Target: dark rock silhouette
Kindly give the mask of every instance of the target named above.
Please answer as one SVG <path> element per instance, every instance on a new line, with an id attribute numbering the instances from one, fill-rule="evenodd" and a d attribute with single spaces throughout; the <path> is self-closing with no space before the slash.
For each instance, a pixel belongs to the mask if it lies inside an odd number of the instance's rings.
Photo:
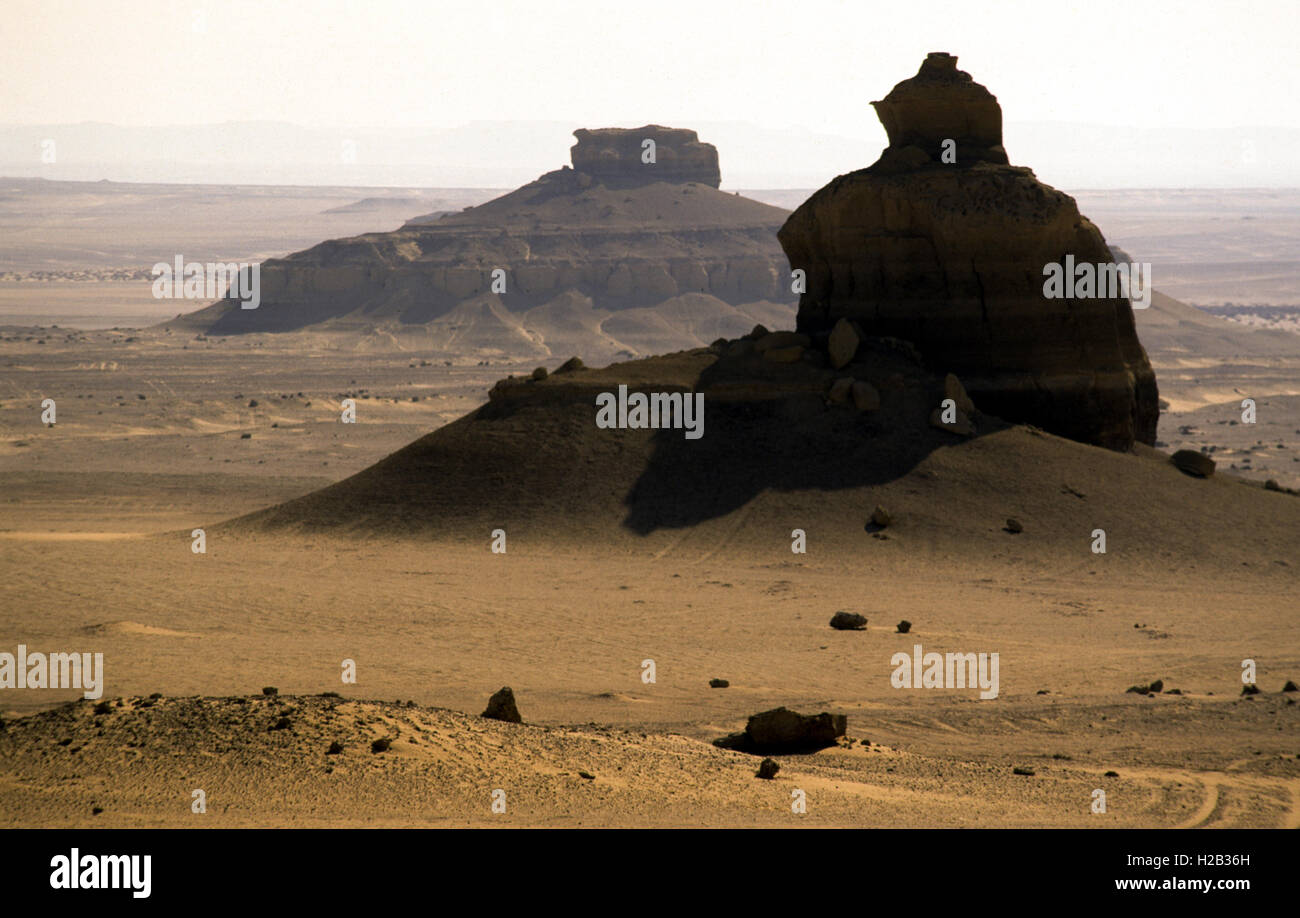
<path id="1" fill-rule="evenodd" d="M 491 696 L 486 709 L 481 715 L 482 717 L 512 723 L 522 723 L 522 718 L 517 708 L 511 687 L 503 687 Z"/>
<path id="2" fill-rule="evenodd" d="M 716 746 L 754 753 L 770 753 L 775 754 L 807 752 L 835 745 L 838 738 L 845 734 L 847 717 L 824 712 L 816 715 L 803 715 L 782 707 L 750 716 L 745 731 L 713 741 Z"/>
<path id="3" fill-rule="evenodd" d="M 1001 112 L 995 97 L 957 68 L 955 56 L 931 53 L 915 77 L 897 85 L 884 100 L 874 103 L 891 143 L 874 165 L 837 178 L 798 207 L 778 233 L 792 268 L 806 271 L 807 287 L 800 300 L 797 330 L 824 343 L 841 319 L 849 319 L 860 334 L 910 340 L 935 372 L 956 372 L 981 411 L 1084 442 L 1125 450 L 1136 441 L 1153 444 L 1159 409 L 1155 375 L 1137 337 L 1130 300 L 1120 294 L 1095 298 L 1046 298 L 1043 268 L 1050 264 L 1108 264 L 1113 258 L 1100 231 L 1079 212 L 1073 198 L 1038 181 L 1030 169 L 1009 166 L 1001 142 Z M 945 142 L 952 140 L 953 162 L 944 162 Z M 843 345 L 837 340 L 836 359 L 842 359 Z"/>

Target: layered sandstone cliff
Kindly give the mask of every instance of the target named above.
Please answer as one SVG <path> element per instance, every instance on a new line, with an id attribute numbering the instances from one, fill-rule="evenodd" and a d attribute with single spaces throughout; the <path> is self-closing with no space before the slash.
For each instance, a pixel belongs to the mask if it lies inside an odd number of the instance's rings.
<path id="1" fill-rule="evenodd" d="M 695 132 L 651 125 L 636 129 L 578 130 L 570 167 L 563 167 L 493 201 L 430 221 L 414 221 L 395 231 L 330 241 L 261 266 L 262 306 L 242 311 L 237 303 L 226 300 L 190 317 L 190 322 L 213 334 L 292 330 L 326 323 L 339 328 L 389 323 L 402 327 L 437 321 L 459 309 L 492 310 L 503 323 L 529 312 L 542 325 L 560 311 L 571 321 L 603 321 L 602 314 L 656 307 L 685 296 L 706 297 L 711 316 L 727 318 L 728 306 L 761 303 L 791 309 L 788 265 L 774 234 L 789 212 L 720 190 L 717 148 L 699 141 Z M 709 330 L 703 341 L 748 330 L 756 319 L 748 312 Z M 520 336 L 522 342 L 552 337 L 554 329 L 541 326 Z M 619 321 L 611 321 L 605 337 L 620 347 Z M 665 335 L 664 349 L 700 343 Z M 633 325 L 654 324 L 654 318 L 639 318 Z M 653 157 L 646 156 L 646 141 L 653 141 Z"/>
<path id="2" fill-rule="evenodd" d="M 955 56 L 931 53 L 915 77 L 897 85 L 885 99 L 874 103 L 891 141 L 875 165 L 834 179 L 794 212 L 778 234 L 792 268 L 806 271 L 808 285 L 799 303 L 797 328 L 816 338 L 826 337 L 840 319 L 850 320 L 862 336 L 891 336 L 911 341 L 935 370 L 958 373 L 979 409 L 1009 420 L 1027 422 L 1073 439 L 1124 450 L 1135 441 L 1154 443 L 1158 409 L 1155 376 L 1135 331 L 1132 307 L 1126 296 L 1048 299 L 1044 294 L 1044 267 L 1050 263 L 1107 264 L 1112 258 L 1100 231 L 1079 212 L 1073 198 L 1038 181 L 1029 169 L 1009 166 L 1002 146 L 1000 109 L 994 96 L 957 68 Z"/>

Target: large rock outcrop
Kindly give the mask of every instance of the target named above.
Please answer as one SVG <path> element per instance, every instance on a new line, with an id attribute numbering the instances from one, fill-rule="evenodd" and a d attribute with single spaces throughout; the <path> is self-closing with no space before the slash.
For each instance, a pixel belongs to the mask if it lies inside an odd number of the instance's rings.
<path id="1" fill-rule="evenodd" d="M 1101 232 L 1080 213 L 1073 198 L 1038 181 L 1030 169 L 1009 166 L 1002 146 L 1000 109 L 995 97 L 956 67 L 956 57 L 931 53 L 915 77 L 897 85 L 884 100 L 873 103 L 891 141 L 875 165 L 834 179 L 796 210 L 778 233 L 792 268 L 806 270 L 808 284 L 799 304 L 797 330 L 823 340 L 841 318 L 852 321 L 863 336 L 890 336 L 912 341 L 933 369 L 958 374 L 979 409 L 1012 421 L 1026 422 L 1074 439 L 1118 449 L 1154 441 L 1158 411 L 1155 376 L 1135 331 L 1132 308 L 1126 296 L 1048 299 L 1044 294 L 1044 267 L 1050 263 L 1101 264 L 1113 261 Z"/>
<path id="2" fill-rule="evenodd" d="M 464 356 L 474 352 L 535 357 L 579 355 L 596 360 L 705 344 L 717 337 L 742 334 L 758 322 L 789 323 L 793 314 L 788 265 L 775 235 L 788 211 L 719 190 L 718 151 L 691 132 L 652 125 L 635 129 L 578 130 L 572 163 L 492 201 L 432 220 L 415 220 L 395 231 L 330 241 L 261 265 L 261 307 L 244 311 L 236 301 L 223 301 L 179 322 L 210 334 L 289 331 L 309 327 L 347 331 L 380 327 L 395 334 L 419 333 L 425 350 Z M 643 162 L 643 141 L 654 140 L 655 163 Z"/>
<path id="3" fill-rule="evenodd" d="M 574 170 L 614 183 L 625 185 L 648 184 L 655 181 L 694 182 L 716 188 L 720 186 L 721 176 L 717 148 L 711 144 L 700 142 L 696 131 L 649 125 L 638 129 L 580 129 L 573 132 L 578 141 L 571 149 L 571 158 Z M 653 141 L 653 162 L 646 162 L 647 141 Z"/>

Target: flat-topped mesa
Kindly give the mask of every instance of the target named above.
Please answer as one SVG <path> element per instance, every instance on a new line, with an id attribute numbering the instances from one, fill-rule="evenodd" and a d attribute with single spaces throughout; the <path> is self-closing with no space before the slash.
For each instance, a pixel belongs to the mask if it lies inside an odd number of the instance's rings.
<path id="1" fill-rule="evenodd" d="M 952 140 L 959 154 L 954 164 L 970 166 L 977 162 L 1009 163 L 1002 143 L 1002 112 L 996 97 L 967 73 L 956 68 L 957 56 L 941 52 L 930 52 L 915 76 L 897 84 L 885 98 L 871 103 L 888 134 L 889 148 L 880 160 L 882 165 L 899 158 L 914 165 L 922 164 L 918 151 L 934 162 L 940 162 L 944 142 Z"/>
<path id="2" fill-rule="evenodd" d="M 720 169 L 717 148 L 712 144 L 700 142 L 696 131 L 649 125 L 633 129 L 611 128 L 573 131 L 578 141 L 570 150 L 574 170 L 600 179 L 607 184 L 629 186 L 663 182 L 679 183 L 694 182 L 716 188 L 720 186 Z M 648 140 L 653 142 L 653 162 L 646 162 L 650 158 Z"/>
<path id="3" fill-rule="evenodd" d="M 1049 266 L 1072 271 L 1079 265 L 1100 273 L 1115 260 L 1098 228 L 1079 213 L 1075 199 L 1038 181 L 1029 169 L 1009 166 L 1001 142 L 1001 112 L 995 97 L 960 70 L 951 54 L 931 54 L 915 77 L 898 84 L 885 99 L 874 104 L 892 142 L 874 165 L 836 178 L 800 205 L 777 234 L 792 267 L 807 272 L 798 310 L 797 330 L 822 342 L 842 319 L 857 327 L 857 334 L 911 340 L 934 371 L 957 373 L 979 410 L 1084 442 L 1125 450 L 1135 442 L 1154 443 L 1159 406 L 1154 372 L 1137 337 L 1131 303 L 1118 286 L 1087 285 L 1086 293 L 1062 295 L 1044 285 Z"/>

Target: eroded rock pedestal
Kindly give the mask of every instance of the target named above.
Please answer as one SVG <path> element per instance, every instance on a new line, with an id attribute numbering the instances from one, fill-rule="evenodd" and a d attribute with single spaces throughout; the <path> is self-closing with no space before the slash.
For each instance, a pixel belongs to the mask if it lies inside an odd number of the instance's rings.
<path id="1" fill-rule="evenodd" d="M 1154 444 L 1158 410 L 1155 376 L 1136 334 L 1128 298 L 1048 299 L 1043 295 L 1044 266 L 1073 254 L 1075 263 L 1103 264 L 1113 260 L 1099 229 L 1080 214 L 1073 198 L 1038 181 L 1030 169 L 1009 166 L 1001 142 L 1001 112 L 995 97 L 957 68 L 955 56 L 931 53 L 915 77 L 897 85 L 884 100 L 873 103 L 891 142 L 873 166 L 839 177 L 810 197 L 787 221 L 778 234 L 792 267 L 807 272 L 807 287 L 799 306 L 797 329 L 821 341 L 842 317 L 852 321 L 863 336 L 891 336 L 912 341 L 933 369 L 958 374 L 979 410 L 1088 443 L 1126 450 L 1135 441 Z M 947 140 L 956 161 L 943 162 Z"/>

